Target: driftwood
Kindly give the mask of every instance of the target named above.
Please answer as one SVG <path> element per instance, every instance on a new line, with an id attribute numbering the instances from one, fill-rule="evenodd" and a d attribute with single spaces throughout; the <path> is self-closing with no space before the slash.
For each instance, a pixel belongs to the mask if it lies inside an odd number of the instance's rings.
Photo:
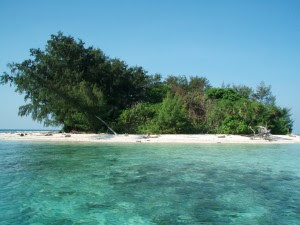
<path id="1" fill-rule="evenodd" d="M 101 121 L 106 127 L 116 135 L 118 134 L 112 129 L 112 128 L 108 126 L 108 124 L 99 117 L 98 116 L 94 116 Z"/>
<path id="2" fill-rule="evenodd" d="M 152 138 L 159 138 L 159 135 L 152 135 L 149 134 L 146 136 L 141 137 L 145 139 Z"/>
<path id="3" fill-rule="evenodd" d="M 272 139 L 271 134 L 271 130 L 266 127 L 262 126 L 256 126 L 257 128 L 257 133 L 258 131 L 257 135 L 255 131 L 250 125 L 249 127 L 252 131 L 255 134 L 252 136 L 257 137 L 267 140 L 271 141 Z"/>
<path id="4" fill-rule="evenodd" d="M 271 134 L 270 129 L 267 129 L 267 127 L 259 126 L 258 127 L 258 135 L 264 139 L 269 140 L 270 140 Z"/>

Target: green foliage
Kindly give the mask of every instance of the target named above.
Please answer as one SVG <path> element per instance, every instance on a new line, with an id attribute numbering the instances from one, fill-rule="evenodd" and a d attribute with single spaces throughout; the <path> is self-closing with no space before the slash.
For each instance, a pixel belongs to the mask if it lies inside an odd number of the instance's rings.
<path id="1" fill-rule="evenodd" d="M 249 125 L 251 125 L 251 113 L 249 113 L 250 106 L 249 105 L 249 101 L 245 99 L 241 99 L 237 101 L 231 101 L 227 99 L 222 99 L 212 103 L 208 109 L 208 114 L 207 123 L 211 133 L 239 134 L 246 134 L 251 132 Z"/>
<path id="2" fill-rule="evenodd" d="M 157 114 L 157 112 L 161 104 L 160 104 L 138 103 L 138 104 L 134 106 L 131 108 L 124 110 L 118 119 L 117 128 L 119 132 L 126 133 L 145 133 L 153 131 L 148 127 L 151 127 L 153 122 L 152 121 Z M 150 129 L 149 131 L 146 129 Z"/>
<path id="3" fill-rule="evenodd" d="M 180 96 L 168 94 L 166 98 L 163 101 L 158 111 L 157 116 L 155 119 L 155 123 L 157 128 L 157 130 L 152 130 L 157 132 L 158 133 L 172 134 L 179 133 L 192 133 L 192 127 L 190 121 L 189 121 L 186 107 L 183 102 Z"/>
<path id="4" fill-rule="evenodd" d="M 218 100 L 219 99 L 224 99 L 232 101 L 234 101 L 238 100 L 242 98 L 242 96 L 240 95 L 232 89 L 230 88 L 211 88 L 207 90 L 205 94 L 208 99 Z"/>
<path id="5" fill-rule="evenodd" d="M 208 79 L 204 77 L 196 77 L 192 76 L 191 78 L 190 76 L 190 82 L 189 80 L 188 88 L 189 92 L 199 92 L 203 94 L 203 93 L 211 87 L 210 83 Z"/>
<path id="6" fill-rule="evenodd" d="M 148 86 L 146 90 L 146 97 L 145 101 L 151 103 L 161 103 L 166 96 L 169 90 L 170 89 L 166 83 L 162 81 L 162 79 L 161 75 L 157 74 L 155 75 L 150 77 Z"/>
<path id="7" fill-rule="evenodd" d="M 266 119 L 267 125 L 271 130 L 273 134 L 287 134 L 291 132 L 292 130 L 293 121 L 291 120 L 290 115 L 290 110 L 285 108 L 283 108 L 277 107 L 273 105 L 267 107 Z"/>
<path id="8" fill-rule="evenodd" d="M 31 58 L 19 63 L 13 63 L 9 65 L 10 73 L 5 72 L 0 78 L 0 84 L 13 84 L 16 88 L 16 92 L 23 94 L 27 104 L 19 107 L 19 116 L 31 116 L 35 121 L 44 122 L 45 126 L 54 125 L 62 125 L 65 131 L 75 130 L 93 132 L 107 131 L 106 127 L 96 117 L 100 117 L 121 133 L 211 133 L 244 134 L 252 133 L 252 129 L 260 125 L 269 127 L 273 134 L 285 134 L 291 132 L 293 123 L 288 109 L 275 106 L 275 98 L 271 91 L 271 86 L 266 86 L 262 81 L 255 90 L 249 87 L 241 85 L 230 85 L 220 88 L 213 88 L 205 77 L 168 76 L 164 81 L 159 74 L 149 75 L 140 67 L 129 67 L 124 61 L 109 58 L 99 49 L 88 47 L 80 40 L 59 33 L 56 35 L 52 35 L 44 50 L 38 49 L 30 49 Z"/>
<path id="9" fill-rule="evenodd" d="M 245 98 L 249 99 L 252 98 L 252 97 L 254 93 L 252 88 L 244 85 L 232 85 L 232 89 L 237 93 Z"/>
<path id="10" fill-rule="evenodd" d="M 207 108 L 207 123 L 211 133 L 241 134 L 252 134 L 250 127 L 254 128 L 258 126 L 266 126 L 270 129 L 273 134 L 285 134 L 291 131 L 292 127 L 292 122 L 290 118 L 289 110 L 280 108 L 275 106 L 264 105 L 263 103 L 257 102 L 250 99 L 242 98 L 235 101 L 229 100 L 227 98 L 215 100 L 210 102 L 210 104 Z"/>
<path id="11" fill-rule="evenodd" d="M 159 133 L 163 134 L 186 133 L 191 133 L 193 130 L 192 126 L 188 118 L 186 107 L 180 97 L 176 95 L 172 95 L 169 93 L 164 99 L 162 103 L 156 104 L 140 103 L 133 107 L 129 109 L 124 110 L 118 119 L 118 123 L 119 131 L 127 133 Z"/>
<path id="12" fill-rule="evenodd" d="M 46 46 L 45 50 L 35 49 L 30 49 L 32 59 L 25 60 L 21 63 L 10 64 L 11 74 L 5 73 L 1 78 L 1 83 L 13 83 L 16 87 L 16 91 L 25 94 L 25 101 L 30 101 L 27 105 L 20 107 L 19 115 L 31 115 L 33 119 L 41 122 L 44 121 L 45 125 L 56 125 L 60 124 L 64 125 L 65 130 L 104 131 L 106 130 L 105 126 L 97 120 L 96 115 L 111 123 L 120 115 L 121 111 L 145 99 L 150 77 L 145 72 L 141 67 L 128 67 L 124 62 L 117 59 L 111 59 L 104 55 L 102 51 L 91 47 L 85 48 L 84 44 L 81 40 L 77 41 L 72 37 L 58 33 L 58 35 L 52 35 Z"/>
<path id="13" fill-rule="evenodd" d="M 275 105 L 276 98 L 275 97 L 272 93 L 271 88 L 271 86 L 266 86 L 264 82 L 262 82 L 257 86 L 255 94 L 254 92 L 253 95 L 253 99 L 262 103 L 266 105 Z"/>

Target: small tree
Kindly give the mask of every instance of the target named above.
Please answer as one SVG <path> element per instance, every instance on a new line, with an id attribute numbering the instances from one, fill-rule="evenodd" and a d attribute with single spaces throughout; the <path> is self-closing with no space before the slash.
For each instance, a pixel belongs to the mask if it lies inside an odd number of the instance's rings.
<path id="1" fill-rule="evenodd" d="M 253 94 L 253 98 L 258 101 L 264 104 L 269 105 L 275 105 L 276 98 L 272 93 L 270 84 L 269 86 L 266 86 L 264 82 L 262 81 L 257 87 L 255 93 Z"/>
<path id="2" fill-rule="evenodd" d="M 138 104 L 134 106 L 131 108 L 124 110 L 118 119 L 117 127 L 118 131 L 126 133 L 130 133 L 132 134 L 139 133 L 143 133 L 152 132 L 151 128 L 153 123 L 152 121 L 155 116 L 156 116 L 157 112 L 158 109 L 161 104 L 160 104 L 138 103 Z"/>
<path id="3" fill-rule="evenodd" d="M 158 112 L 157 117 L 155 123 L 160 133 L 192 133 L 193 128 L 188 118 L 188 115 L 186 107 L 183 102 L 181 98 L 177 95 L 174 95 L 168 94 L 166 98 L 164 99 Z"/>

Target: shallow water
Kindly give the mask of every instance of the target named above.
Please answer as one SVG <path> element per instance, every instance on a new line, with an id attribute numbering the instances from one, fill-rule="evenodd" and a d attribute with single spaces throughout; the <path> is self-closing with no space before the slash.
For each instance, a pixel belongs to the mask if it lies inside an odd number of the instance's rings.
<path id="1" fill-rule="evenodd" d="M 300 224 L 300 145 L 211 145 L 123 144 L 64 144 L 17 142 L 0 142 L 0 224 L 106 224 L 110 225 L 121 224 L 227 224 Z"/>

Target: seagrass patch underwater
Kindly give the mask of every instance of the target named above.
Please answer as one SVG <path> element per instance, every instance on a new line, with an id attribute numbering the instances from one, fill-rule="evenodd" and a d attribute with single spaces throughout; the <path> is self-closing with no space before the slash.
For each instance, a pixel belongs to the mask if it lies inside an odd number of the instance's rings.
<path id="1" fill-rule="evenodd" d="M 90 144 L 42 143 L 4 141 L 0 143 L 0 224 L 116 224 L 245 224 L 300 224 L 300 145 L 193 145 L 147 144 Z"/>

